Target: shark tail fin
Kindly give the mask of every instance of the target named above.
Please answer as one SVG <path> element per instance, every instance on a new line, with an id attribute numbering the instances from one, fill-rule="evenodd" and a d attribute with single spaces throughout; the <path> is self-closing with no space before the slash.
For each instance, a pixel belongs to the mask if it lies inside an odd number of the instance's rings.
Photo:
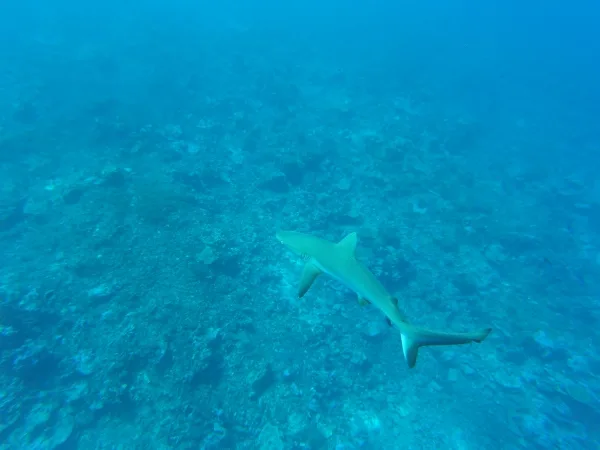
<path id="1" fill-rule="evenodd" d="M 491 328 L 482 329 L 474 332 L 462 333 L 453 333 L 441 332 L 414 327 L 405 323 L 401 330 L 401 337 L 404 356 L 409 368 L 413 368 L 416 363 L 419 347 L 426 346 L 459 345 L 474 342 L 480 343 L 490 334 Z"/>

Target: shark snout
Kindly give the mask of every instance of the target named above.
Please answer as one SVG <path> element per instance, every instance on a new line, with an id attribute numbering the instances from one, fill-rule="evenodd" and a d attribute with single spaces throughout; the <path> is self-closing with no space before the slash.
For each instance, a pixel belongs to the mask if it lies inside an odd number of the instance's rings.
<path id="1" fill-rule="evenodd" d="M 304 251 L 305 242 L 304 235 L 300 232 L 280 230 L 276 232 L 276 239 L 278 240 L 289 249 L 294 252 L 301 255 Z"/>
<path id="2" fill-rule="evenodd" d="M 293 238 L 298 233 L 296 233 L 292 231 L 278 230 L 276 233 L 276 237 L 279 241 L 285 245 L 290 246 L 291 242 L 293 242 Z"/>

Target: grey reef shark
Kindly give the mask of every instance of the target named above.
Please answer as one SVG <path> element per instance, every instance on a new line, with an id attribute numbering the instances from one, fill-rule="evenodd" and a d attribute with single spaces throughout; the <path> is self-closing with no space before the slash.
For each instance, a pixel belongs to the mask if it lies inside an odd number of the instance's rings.
<path id="1" fill-rule="evenodd" d="M 376 278 L 370 270 L 356 258 L 355 253 L 357 242 L 357 235 L 354 231 L 339 242 L 335 243 L 314 236 L 292 231 L 278 231 L 276 235 L 277 239 L 306 262 L 299 285 L 298 298 L 303 297 L 320 274 L 326 273 L 356 293 L 360 305 L 373 304 L 386 316 L 389 324 L 393 324 L 400 331 L 404 357 L 410 369 L 415 366 L 419 348 L 423 346 L 434 346 L 457 345 L 474 342 L 481 343 L 489 334 L 492 328 L 487 328 L 476 331 L 463 333 L 443 332 L 417 327 L 407 321 L 398 307 L 398 302 Z"/>

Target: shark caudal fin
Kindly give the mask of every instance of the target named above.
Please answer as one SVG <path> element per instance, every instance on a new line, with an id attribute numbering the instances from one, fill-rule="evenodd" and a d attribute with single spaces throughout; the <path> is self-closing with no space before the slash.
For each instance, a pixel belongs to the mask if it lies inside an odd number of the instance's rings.
<path id="1" fill-rule="evenodd" d="M 409 368 L 413 368 L 416 363 L 419 348 L 423 346 L 432 346 L 459 345 L 474 342 L 481 343 L 489 334 L 492 328 L 488 328 L 473 332 L 465 333 L 452 333 L 440 332 L 413 327 L 405 323 L 401 330 L 401 337 L 404 356 Z"/>

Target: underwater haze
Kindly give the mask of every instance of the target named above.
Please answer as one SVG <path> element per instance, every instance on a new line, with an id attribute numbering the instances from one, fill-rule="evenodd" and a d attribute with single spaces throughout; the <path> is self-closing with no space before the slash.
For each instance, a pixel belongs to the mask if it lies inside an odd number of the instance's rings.
<path id="1" fill-rule="evenodd" d="M 270 450 L 561 450 L 600 449 L 600 4 L 596 1 L 375 0 L 371 1 L 165 0 L 3 0 L 0 15 L 0 450 L 188 450 L 245 449 Z M 323 274 L 300 300 L 298 291 L 307 255 L 291 253 L 275 236 L 280 229 L 298 231 L 336 242 L 355 231 L 358 236 L 356 256 L 397 300 L 405 319 L 418 326 L 454 332 L 493 328 L 487 340 L 469 345 L 422 348 L 415 368 L 406 365 L 399 328 L 387 325 L 385 315 L 332 277 Z"/>

